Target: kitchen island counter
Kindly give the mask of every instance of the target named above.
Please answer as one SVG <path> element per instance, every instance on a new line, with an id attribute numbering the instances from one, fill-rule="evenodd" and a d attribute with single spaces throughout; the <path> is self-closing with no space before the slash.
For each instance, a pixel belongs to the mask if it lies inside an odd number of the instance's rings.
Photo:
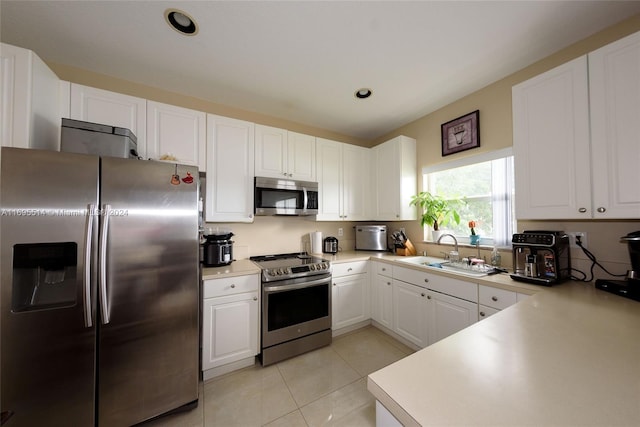
<path id="1" fill-rule="evenodd" d="M 595 289 L 593 284 L 568 282 L 549 288 L 540 288 L 540 292 L 531 297 L 368 376 L 368 389 L 404 426 L 451 425 L 640 425 L 640 303 Z"/>

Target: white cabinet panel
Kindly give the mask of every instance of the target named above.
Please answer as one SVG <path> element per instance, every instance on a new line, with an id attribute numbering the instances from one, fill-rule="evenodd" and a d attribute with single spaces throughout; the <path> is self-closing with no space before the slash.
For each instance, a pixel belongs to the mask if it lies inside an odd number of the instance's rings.
<path id="1" fill-rule="evenodd" d="M 428 336 L 428 305 L 426 297 L 427 290 L 417 286 L 393 279 L 393 331 L 414 344 L 422 348 L 427 346 L 429 341 Z"/>
<path id="2" fill-rule="evenodd" d="M 478 304 L 436 292 L 429 291 L 427 296 L 430 304 L 428 326 L 429 324 L 429 345 L 449 336 L 477 322 L 478 318 Z"/>
<path id="3" fill-rule="evenodd" d="M 371 195 L 369 165 L 370 150 L 366 148 L 324 139 L 317 138 L 316 146 L 317 174 L 319 189 L 319 213 L 316 218 L 317 221 L 359 221 L 371 218 L 370 210 L 370 203 Z"/>
<path id="4" fill-rule="evenodd" d="M 394 330 L 393 319 L 393 287 L 392 278 L 377 273 L 372 280 L 372 319 L 391 330 Z"/>
<path id="5" fill-rule="evenodd" d="M 516 212 L 517 217 L 525 219 L 564 218 L 591 218 L 589 135 L 589 123 L 587 57 L 583 56 L 513 87 L 513 116 Z"/>
<path id="6" fill-rule="evenodd" d="M 403 136 L 399 136 L 391 140 L 372 148 L 371 171 L 372 180 L 375 184 L 373 192 L 374 196 L 373 201 L 374 219 L 382 221 L 387 220 L 417 220 L 417 209 L 409 205 L 411 198 L 417 191 L 416 152 L 416 140 Z"/>
<path id="7" fill-rule="evenodd" d="M 254 186 L 254 123 L 208 114 L 207 119 L 207 170 L 205 219 L 209 222 L 253 222 L 254 216 L 253 190 Z"/>
<path id="8" fill-rule="evenodd" d="M 255 125 L 255 175 L 261 177 L 274 177 L 279 178 L 286 177 L 287 165 L 287 131 L 283 129 L 261 125 Z"/>
<path id="9" fill-rule="evenodd" d="M 61 125 L 59 79 L 36 54 L 29 50 L 2 43 L 0 51 L 0 145 L 19 148 L 31 148 L 51 150 L 58 150 Z"/>
<path id="10" fill-rule="evenodd" d="M 593 218 L 640 218 L 640 212 L 640 31 L 608 45 L 589 54 L 589 88 L 590 92 L 593 195 Z"/>
<path id="11" fill-rule="evenodd" d="M 312 136 L 288 131 L 287 138 L 287 162 L 288 174 L 292 179 L 315 182 L 317 180 L 316 175 L 316 138 Z"/>
<path id="12" fill-rule="evenodd" d="M 203 303 L 203 332 L 202 369 L 205 370 L 257 355 L 259 351 L 259 307 L 258 292 L 252 292 L 205 299 Z"/>
<path id="13" fill-rule="evenodd" d="M 353 325 L 359 322 L 367 320 L 371 317 L 371 301 L 369 289 L 370 285 L 368 271 L 369 261 L 360 261 L 358 262 L 334 264 L 333 268 L 332 289 L 332 327 L 334 330 Z"/>
<path id="14" fill-rule="evenodd" d="M 255 175 L 261 177 L 285 178 L 306 181 L 316 181 L 315 146 L 315 137 L 285 130 L 278 128 L 261 125 L 256 125 L 255 136 Z"/>
<path id="15" fill-rule="evenodd" d="M 640 33 L 635 33 L 513 87 L 514 146 L 516 190 L 516 214 L 519 219 L 634 219 L 640 217 L 640 173 L 640 146 L 637 142 L 640 129 Z"/>
<path id="16" fill-rule="evenodd" d="M 72 83 L 71 88 L 71 97 L 70 118 L 90 122 L 125 128 L 131 130 L 137 139 L 138 154 L 143 157 L 147 157 L 146 144 L 146 100 L 144 99 Z"/>
<path id="17" fill-rule="evenodd" d="M 192 165 L 198 167 L 200 171 L 206 171 L 206 113 L 166 104 L 151 101 L 147 101 L 147 157 L 154 159 L 159 159 L 163 156 L 167 155 L 175 157 L 177 163 Z"/>

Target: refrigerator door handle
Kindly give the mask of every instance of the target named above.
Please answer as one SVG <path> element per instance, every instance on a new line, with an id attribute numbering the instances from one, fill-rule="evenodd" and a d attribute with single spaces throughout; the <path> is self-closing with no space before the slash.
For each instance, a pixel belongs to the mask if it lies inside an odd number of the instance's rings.
<path id="1" fill-rule="evenodd" d="M 111 205 L 105 204 L 103 208 L 103 217 L 101 230 L 100 243 L 99 270 L 99 276 L 100 298 L 102 323 L 107 324 L 110 322 L 108 309 L 107 292 L 107 265 L 106 267 L 107 259 L 107 241 L 109 222 L 111 210 Z"/>
<path id="2" fill-rule="evenodd" d="M 94 219 L 93 217 L 96 210 L 96 205 L 90 203 L 87 218 L 87 229 L 85 238 L 84 277 L 83 289 L 84 309 L 84 315 L 85 327 L 89 328 L 92 327 L 92 316 L 91 293 L 91 261 L 92 247 L 93 225 Z"/>

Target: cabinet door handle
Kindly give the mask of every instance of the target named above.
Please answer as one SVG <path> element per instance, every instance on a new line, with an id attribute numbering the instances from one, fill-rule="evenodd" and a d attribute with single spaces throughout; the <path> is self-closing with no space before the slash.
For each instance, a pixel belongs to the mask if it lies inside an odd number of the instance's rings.
<path id="1" fill-rule="evenodd" d="M 599 207 L 598 209 L 597 207 L 597 212 L 602 213 L 604 213 L 606 210 L 607 209 L 603 207 Z"/>
<path id="2" fill-rule="evenodd" d="M 236 285 L 235 284 L 231 284 L 231 286 L 230 286 L 232 289 L 236 287 Z"/>
<path id="3" fill-rule="evenodd" d="M 492 302 L 493 300 L 494 302 L 498 301 L 498 298 L 496 296 L 492 296 L 491 300 L 492 298 Z"/>
<path id="4" fill-rule="evenodd" d="M 431 299 L 433 298 L 429 295 L 428 294 L 427 299 L 431 300 L 429 299 Z"/>
<path id="5" fill-rule="evenodd" d="M 353 269 L 352 268 L 348 268 L 348 272 L 351 272 Z"/>
<path id="6" fill-rule="evenodd" d="M 333 283 L 334 288 L 336 285 L 336 283 Z"/>
<path id="7" fill-rule="evenodd" d="M 387 282 L 387 285 L 391 285 L 391 282 Z"/>
<path id="8" fill-rule="evenodd" d="M 257 301 L 258 299 L 255 295 L 253 298 L 254 301 Z"/>
<path id="9" fill-rule="evenodd" d="M 427 279 L 426 277 L 424 280 L 425 283 L 428 283 L 429 281 L 428 277 Z"/>
<path id="10" fill-rule="evenodd" d="M 425 293 L 421 293 L 421 296 L 424 297 L 425 295 Z"/>
<path id="11" fill-rule="evenodd" d="M 485 317 L 486 314 L 485 313 L 481 311 L 479 314 L 481 317 Z"/>
<path id="12" fill-rule="evenodd" d="M 587 209 L 583 207 L 581 208 L 579 208 L 579 212 L 582 213 L 586 213 L 587 211 Z"/>

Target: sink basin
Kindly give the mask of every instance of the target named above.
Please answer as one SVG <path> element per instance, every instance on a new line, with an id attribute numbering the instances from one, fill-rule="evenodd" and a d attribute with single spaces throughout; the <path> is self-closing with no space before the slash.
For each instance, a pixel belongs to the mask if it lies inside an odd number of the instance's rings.
<path id="1" fill-rule="evenodd" d="M 470 277 L 481 277 L 486 276 L 491 272 L 493 272 L 493 268 L 483 264 L 470 266 L 460 263 L 451 263 L 440 258 L 421 256 L 417 256 L 415 257 L 408 257 L 408 258 L 399 260 L 399 261 L 427 268 L 428 269 L 439 269 L 450 272 Z"/>

